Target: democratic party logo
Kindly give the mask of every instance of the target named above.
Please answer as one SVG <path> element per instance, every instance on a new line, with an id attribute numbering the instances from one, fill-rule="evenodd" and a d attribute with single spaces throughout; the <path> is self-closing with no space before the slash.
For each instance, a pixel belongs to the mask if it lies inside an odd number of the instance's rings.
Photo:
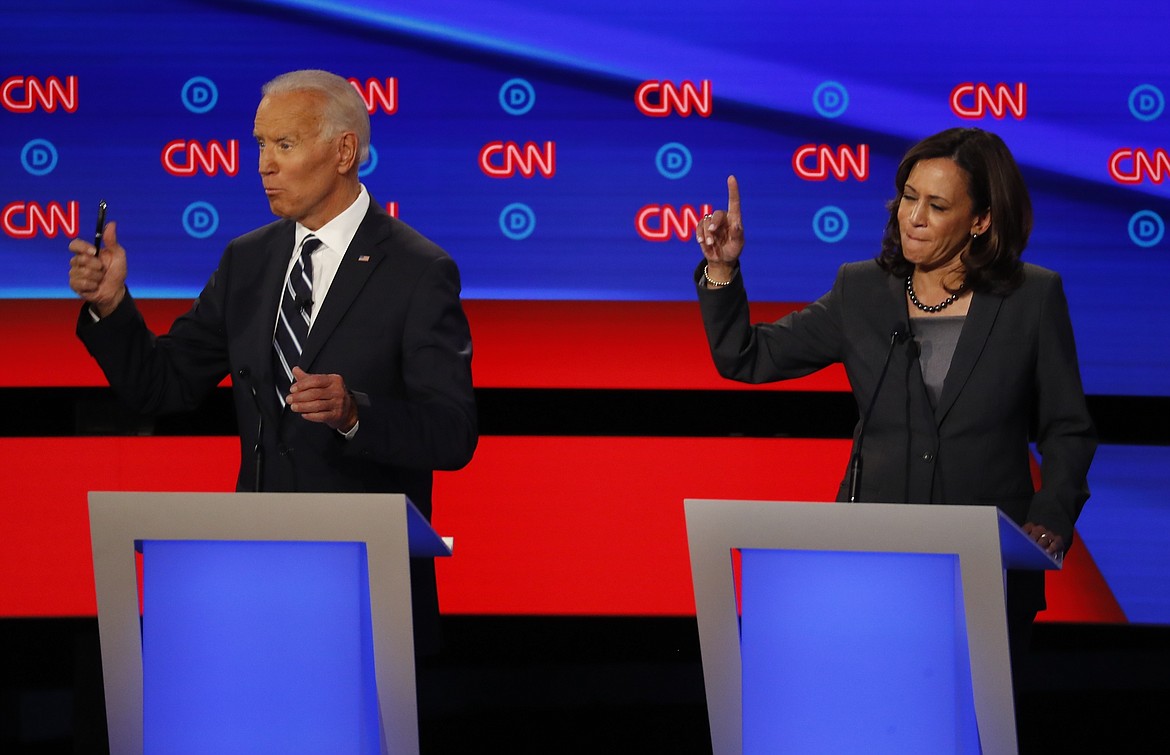
<path id="1" fill-rule="evenodd" d="M 501 108 L 510 115 L 517 116 L 525 115 L 534 107 L 536 99 L 535 89 L 529 82 L 522 78 L 513 78 L 505 82 L 500 88 L 498 97 Z"/>
<path id="2" fill-rule="evenodd" d="M 826 206 L 817 211 L 813 219 L 813 230 L 818 239 L 826 243 L 836 243 L 842 240 L 848 235 L 849 223 L 848 217 L 843 210 L 835 206 Z"/>
<path id="3" fill-rule="evenodd" d="M 175 139 L 165 145 L 161 154 L 161 161 L 166 172 L 173 176 L 184 177 L 193 176 L 201 172 L 209 176 L 217 175 L 221 170 L 229 176 L 237 175 L 239 168 L 239 140 L 230 140 L 225 144 L 215 140 L 209 141 L 206 145 L 200 142 L 181 139 Z"/>
<path id="4" fill-rule="evenodd" d="M 835 81 L 826 81 L 817 86 L 813 94 L 813 106 L 817 113 L 826 118 L 833 119 L 838 117 L 848 110 L 849 102 L 849 93 L 844 85 Z"/>
<path id="5" fill-rule="evenodd" d="M 855 148 L 845 145 L 839 145 L 835 150 L 828 145 L 805 144 L 794 152 L 792 159 L 792 167 L 797 176 L 806 181 L 824 181 L 831 175 L 839 181 L 845 181 L 851 176 L 859 181 L 866 181 L 869 176 L 869 145 L 863 143 Z"/>
<path id="6" fill-rule="evenodd" d="M 518 241 L 528 238 L 535 231 L 536 223 L 536 217 L 534 211 L 526 204 L 517 202 L 507 205 L 501 212 L 499 216 L 499 227 L 504 236 L 510 239 Z"/>
<path id="7" fill-rule="evenodd" d="M 522 145 L 512 141 L 493 141 L 484 145 L 479 152 L 479 167 L 485 175 L 495 178 L 511 178 L 518 173 L 526 178 L 531 178 L 538 174 L 551 179 L 556 173 L 556 143 L 548 140 L 542 144 L 527 142 Z"/>
<path id="8" fill-rule="evenodd" d="M 1165 108 L 1165 98 L 1162 92 L 1158 87 L 1144 83 L 1134 88 L 1129 95 L 1128 104 L 1131 114 L 1137 119 L 1143 121 L 1153 121 L 1161 116 Z"/>
<path id="9" fill-rule="evenodd" d="M 392 115 L 398 111 L 398 79 L 393 77 L 384 79 L 369 78 L 363 83 L 355 78 L 348 79 L 358 92 L 364 103 L 369 114 L 373 115 L 380 110 L 383 114 Z"/>
<path id="10" fill-rule="evenodd" d="M 218 89 L 211 79 L 201 76 L 197 76 L 187 80 L 181 90 L 181 99 L 184 106 L 188 111 L 197 114 L 204 114 L 214 109 L 218 101 Z"/>
<path id="11" fill-rule="evenodd" d="M 672 114 L 688 117 L 694 112 L 706 118 L 711 115 L 713 106 L 711 80 L 701 80 L 698 85 L 691 81 L 683 81 L 680 85 L 670 81 L 648 80 L 642 82 L 636 90 L 634 100 L 637 108 L 644 115 L 652 117 L 665 117 Z"/>
<path id="12" fill-rule="evenodd" d="M 1151 248 L 1161 242 L 1165 234 L 1165 224 L 1163 219 L 1158 213 L 1147 210 L 1142 210 L 1131 216 L 1128 225 L 1128 233 L 1132 242 L 1136 245 L 1143 248 Z"/>
<path id="13" fill-rule="evenodd" d="M 371 174 L 377 169 L 378 161 L 378 154 L 376 149 L 373 145 L 369 145 L 369 153 L 367 159 L 359 166 L 358 175 L 363 178 Z"/>
<path id="14" fill-rule="evenodd" d="M 185 209 L 182 216 L 182 224 L 186 232 L 195 239 L 206 239 L 215 233 L 219 225 L 219 217 L 218 212 L 212 204 L 202 201 L 197 201 L 188 205 Z"/>
<path id="15" fill-rule="evenodd" d="M 58 153 L 53 143 L 45 139 L 34 139 L 25 144 L 21 151 L 21 164 L 28 173 L 35 176 L 43 176 L 49 174 L 56 168 L 58 161 Z"/>
<path id="16" fill-rule="evenodd" d="M 79 232 L 79 223 L 80 209 L 78 200 L 71 200 L 63 205 L 57 202 L 49 202 L 46 206 L 33 202 L 14 201 L 6 205 L 0 213 L 0 226 L 8 236 L 18 239 L 29 239 L 39 235 L 54 239 L 59 233 L 69 237 L 76 237 Z"/>
<path id="17" fill-rule="evenodd" d="M 1162 183 L 1170 172 L 1170 156 L 1165 149 L 1157 148 L 1152 151 L 1140 148 L 1123 147 L 1116 150 L 1110 156 L 1108 167 L 1110 176 L 1117 182 L 1123 184 L 1138 184 L 1147 179 L 1154 183 Z"/>
<path id="18" fill-rule="evenodd" d="M 674 239 L 685 241 L 692 238 L 703 216 L 712 212 L 712 205 L 704 204 L 697 209 L 691 205 L 683 205 L 680 209 L 669 205 L 649 204 L 640 209 L 635 217 L 635 228 L 640 237 L 647 241 L 662 242 Z"/>
<path id="19" fill-rule="evenodd" d="M 15 113 L 30 113 L 39 109 L 51 113 L 56 112 L 58 108 L 73 114 L 78 108 L 78 76 L 59 77 L 51 76 L 44 80 L 34 77 L 10 76 L 0 84 L 0 102 L 7 111 Z"/>
<path id="20" fill-rule="evenodd" d="M 663 145 L 656 153 L 655 162 L 658 172 L 667 179 L 676 180 L 685 177 L 691 170 L 693 163 L 692 154 L 686 146 L 678 142 L 670 142 Z"/>
<path id="21" fill-rule="evenodd" d="M 960 118 L 969 119 L 982 119 L 990 115 L 997 119 L 1003 119 L 1010 112 L 1015 119 L 1022 120 L 1027 116 L 1027 85 L 1022 82 L 1015 84 L 1014 88 L 1002 82 L 993 86 L 983 83 L 965 82 L 954 87 L 950 96 L 950 106 L 953 113 Z"/>

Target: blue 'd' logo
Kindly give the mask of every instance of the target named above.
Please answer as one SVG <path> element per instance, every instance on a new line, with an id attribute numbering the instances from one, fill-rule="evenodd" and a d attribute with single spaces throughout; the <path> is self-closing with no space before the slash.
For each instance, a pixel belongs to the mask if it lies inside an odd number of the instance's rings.
<path id="1" fill-rule="evenodd" d="M 58 164 L 58 153 L 54 145 L 46 139 L 33 139 L 26 144 L 21 152 L 21 163 L 25 170 L 33 176 L 44 176 L 53 171 Z"/>
<path id="2" fill-rule="evenodd" d="M 369 145 L 369 154 L 367 160 L 360 165 L 358 173 L 360 177 L 365 177 L 372 173 L 376 170 L 378 163 L 378 155 L 374 145 Z"/>
<path id="3" fill-rule="evenodd" d="M 517 116 L 524 115 L 532 109 L 535 103 L 536 97 L 534 88 L 529 82 L 521 78 L 514 78 L 505 82 L 501 87 L 499 93 L 499 102 L 504 111 L 511 115 Z"/>
<path id="4" fill-rule="evenodd" d="M 1152 121 L 1160 117 L 1165 108 L 1165 98 L 1159 87 L 1147 84 L 1134 87 L 1129 96 L 1128 103 L 1131 114 L 1140 121 Z"/>
<path id="5" fill-rule="evenodd" d="M 513 203 L 506 206 L 501 212 L 499 218 L 499 224 L 501 231 L 507 238 L 519 241 L 527 238 L 534 232 L 536 225 L 536 217 L 534 211 L 528 206 L 522 203 Z"/>
<path id="6" fill-rule="evenodd" d="M 181 96 L 184 107 L 193 113 L 200 114 L 208 112 L 216 106 L 218 99 L 218 89 L 212 80 L 206 77 L 197 76 L 188 80 L 184 85 L 181 92 Z"/>
<path id="7" fill-rule="evenodd" d="M 1165 224 L 1161 216 L 1155 212 L 1147 210 L 1142 210 L 1131 216 L 1128 225 L 1128 231 L 1131 241 L 1139 247 L 1150 248 L 1161 242 L 1165 234 Z"/>
<path id="8" fill-rule="evenodd" d="M 196 201 L 187 206 L 183 213 L 182 220 L 184 230 L 192 237 L 198 239 L 205 239 L 214 234 L 218 228 L 219 218 L 216 208 L 208 202 Z"/>
<path id="9" fill-rule="evenodd" d="M 844 85 L 834 81 L 826 81 L 819 85 L 813 93 L 813 105 L 816 111 L 822 116 L 830 119 L 839 117 L 847 110 L 849 103 L 849 94 Z"/>
<path id="10" fill-rule="evenodd" d="M 683 178 L 690 172 L 693 162 L 692 154 L 683 144 L 676 142 L 671 142 L 663 145 L 658 151 L 655 158 L 656 166 L 660 174 L 668 179 L 675 180 Z"/>
<path id="11" fill-rule="evenodd" d="M 846 213 L 838 207 L 832 206 L 825 206 L 815 213 L 812 225 L 815 235 L 822 241 L 826 243 L 837 243 L 846 237 L 849 229 L 849 222 Z"/>

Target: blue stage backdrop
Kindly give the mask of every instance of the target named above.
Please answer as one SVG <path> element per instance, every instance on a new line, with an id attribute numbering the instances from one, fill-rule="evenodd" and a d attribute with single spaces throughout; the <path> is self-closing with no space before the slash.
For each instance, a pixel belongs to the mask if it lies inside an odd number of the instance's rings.
<path id="1" fill-rule="evenodd" d="M 1063 273 L 1076 328 L 1087 390 L 1096 394 L 1170 396 L 1170 300 L 1163 294 L 1170 279 L 1168 93 L 1170 89 L 1170 5 L 1161 0 L 983 0 L 972 2 L 730 0 L 716 4 L 684 0 L 390 0 L 205 2 L 194 0 L 119 0 L 108 3 L 10 0 L 0 12 L 5 38 L 0 54 L 0 258 L 5 263 L 0 298 L 67 298 L 65 244 L 74 234 L 92 238 L 98 200 L 106 199 L 130 257 L 132 288 L 139 297 L 191 297 L 201 288 L 228 239 L 271 218 L 258 180 L 251 126 L 261 84 L 287 69 L 321 67 L 350 78 L 366 98 L 373 120 L 373 150 L 362 176 L 376 199 L 449 250 L 461 266 L 468 299 L 687 301 L 697 251 L 687 239 L 705 205 L 724 206 L 726 174 L 740 178 L 749 244 L 743 261 L 754 300 L 808 302 L 827 290 L 838 264 L 876 254 L 896 163 L 915 139 L 950 126 L 978 126 L 1002 134 L 1023 166 L 1036 206 L 1036 227 L 1026 259 Z"/>

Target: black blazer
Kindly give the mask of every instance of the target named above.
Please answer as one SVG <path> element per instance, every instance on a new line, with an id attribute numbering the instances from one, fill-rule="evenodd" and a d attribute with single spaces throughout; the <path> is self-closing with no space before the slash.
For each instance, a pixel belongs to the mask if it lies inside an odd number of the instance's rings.
<path id="1" fill-rule="evenodd" d="M 1017 523 L 1040 523 L 1072 543 L 1074 523 L 1088 496 L 1087 472 L 1096 447 L 1095 430 L 1086 407 L 1065 296 L 1057 273 L 1026 264 L 1023 286 L 1006 296 L 975 292 L 936 409 L 931 408 L 914 345 L 908 341 L 894 345 L 886 380 L 874 403 L 874 390 L 895 330 L 905 333 L 908 321 L 904 282 L 886 273 L 873 260 L 842 265 L 832 290 L 811 305 L 774 323 L 751 325 L 742 275 L 720 290 L 698 286 L 702 315 L 714 361 L 721 375 L 744 382 L 760 383 L 805 375 L 834 362 L 843 362 L 860 412 L 875 404 L 863 440 L 864 471 L 859 497 L 862 501 L 998 505 Z M 1041 457 L 1042 486 L 1034 494 L 1029 461 L 1029 439 L 1034 439 Z M 837 500 L 847 500 L 847 478 L 842 481 Z"/>
<path id="2" fill-rule="evenodd" d="M 281 288 L 294 243 L 295 222 L 282 219 L 231 241 L 205 288 L 188 312 L 176 320 L 167 334 L 156 338 L 148 331 L 129 294 L 116 312 L 96 323 L 83 311 L 76 331 L 121 397 L 137 410 L 149 414 L 193 410 L 226 375 L 231 375 L 242 444 L 237 490 L 255 489 L 255 441 L 262 424 L 264 469 L 262 491 L 404 492 L 429 516 L 433 469 L 456 469 L 468 463 L 477 442 L 477 422 L 471 375 L 470 330 L 459 299 L 460 283 L 456 265 L 443 250 L 372 203 L 345 255 L 306 342 L 301 364 L 308 372 L 341 374 L 358 400 L 360 427 L 349 442 L 333 429 L 280 410 L 273 377 L 272 338 Z"/>

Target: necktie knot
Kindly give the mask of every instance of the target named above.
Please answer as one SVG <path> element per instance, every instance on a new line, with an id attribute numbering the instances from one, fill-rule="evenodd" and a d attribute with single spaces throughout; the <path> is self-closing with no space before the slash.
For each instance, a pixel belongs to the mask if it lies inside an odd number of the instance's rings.
<path id="1" fill-rule="evenodd" d="M 310 234 L 303 239 L 301 246 L 301 253 L 302 257 L 310 255 L 323 245 L 322 241 L 314 235 Z"/>

